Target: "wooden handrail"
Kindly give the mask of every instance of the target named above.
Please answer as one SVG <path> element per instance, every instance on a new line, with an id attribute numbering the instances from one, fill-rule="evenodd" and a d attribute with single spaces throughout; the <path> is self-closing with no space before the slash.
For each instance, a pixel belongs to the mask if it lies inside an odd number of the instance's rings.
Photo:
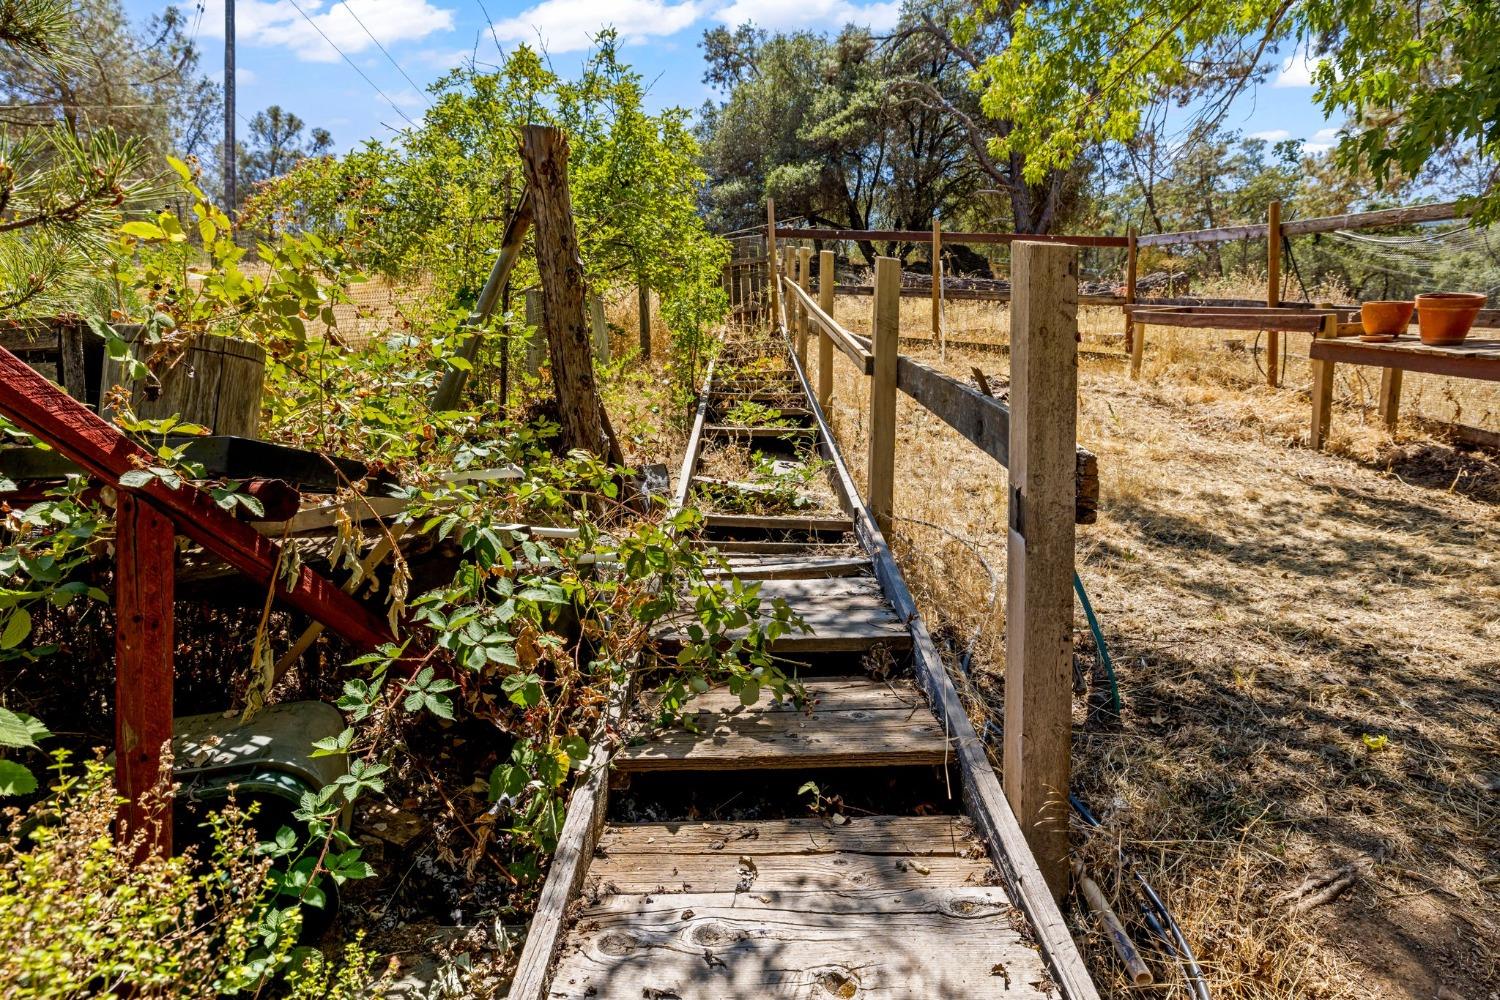
<path id="1" fill-rule="evenodd" d="M 1290 221 L 1280 223 L 1280 232 L 1286 236 L 1303 235 L 1349 229 L 1371 228 L 1438 221 L 1449 221 L 1464 217 L 1468 214 L 1456 201 Z M 1144 235 L 1137 237 L 1137 247 L 1227 242 L 1242 239 L 1265 238 L 1270 230 L 1266 223 L 1188 231 Z"/>
<path id="2" fill-rule="evenodd" d="M 783 281 L 787 297 L 796 299 L 806 311 L 810 321 L 819 326 L 829 337 L 836 347 L 858 365 L 864 374 L 871 375 L 874 369 L 874 355 L 862 345 L 856 335 L 840 325 L 820 307 L 810 294 L 788 278 Z"/>
<path id="3" fill-rule="evenodd" d="M 945 243 L 972 244 L 1006 244 L 1018 241 L 1051 243 L 1074 246 L 1117 247 L 1124 248 L 1129 244 L 1126 236 L 1059 235 L 991 232 L 944 232 L 940 239 Z M 783 228 L 775 229 L 776 238 L 829 240 L 899 242 L 930 244 L 933 238 L 932 232 L 925 230 L 857 230 L 810 228 Z"/>

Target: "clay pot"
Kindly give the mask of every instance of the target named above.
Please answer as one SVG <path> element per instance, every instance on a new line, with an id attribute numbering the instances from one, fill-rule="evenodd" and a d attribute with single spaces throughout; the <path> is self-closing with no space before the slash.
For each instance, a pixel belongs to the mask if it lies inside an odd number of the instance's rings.
<path id="1" fill-rule="evenodd" d="M 1486 303 L 1486 296 L 1480 293 L 1458 292 L 1438 292 L 1418 295 L 1415 302 L 1419 320 L 1420 338 L 1424 345 L 1434 346 L 1455 345 L 1464 341 L 1479 312 Z"/>
<path id="2" fill-rule="evenodd" d="M 1367 336 L 1398 337 L 1405 331 L 1410 322 L 1415 306 L 1412 300 L 1386 300 L 1364 302 L 1361 307 L 1361 319 L 1364 332 Z"/>

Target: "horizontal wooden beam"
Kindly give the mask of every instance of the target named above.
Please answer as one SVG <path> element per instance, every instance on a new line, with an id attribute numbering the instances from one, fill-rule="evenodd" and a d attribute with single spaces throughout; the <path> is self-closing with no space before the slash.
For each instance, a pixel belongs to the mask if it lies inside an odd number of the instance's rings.
<path id="1" fill-rule="evenodd" d="M 1010 409 L 1005 402 L 902 355 L 897 363 L 897 387 L 1004 467 L 1009 468 Z M 1085 449 L 1077 448 L 1075 523 L 1093 523 L 1097 520 L 1099 485 L 1097 457 Z"/>
<path id="2" fill-rule="evenodd" d="M 951 301 L 983 301 L 1008 302 L 1012 299 L 1009 291 L 986 289 L 961 289 L 945 289 L 942 294 L 944 299 Z M 1122 305 L 1126 301 L 1123 296 L 1111 295 L 1100 295 L 1096 296 L 1080 295 L 1077 302 L 1082 305 Z M 846 284 L 835 286 L 837 295 L 872 296 L 874 291 L 872 286 Z M 928 297 L 931 289 L 918 286 L 902 286 L 900 294 L 904 297 Z"/>
<path id="3" fill-rule="evenodd" d="M 953 232 L 943 231 L 941 237 L 944 244 L 1008 244 L 1016 241 L 1041 242 L 1077 246 L 1112 247 L 1127 247 L 1128 239 L 1123 236 L 1058 235 L 991 232 Z M 853 230 L 810 228 L 778 228 L 775 235 L 779 239 L 796 239 L 895 242 L 931 244 L 933 233 L 929 230 Z"/>
<path id="4" fill-rule="evenodd" d="M 1136 324 L 1202 329 L 1233 329 L 1238 330 L 1315 332 L 1321 328 L 1323 316 L 1328 314 L 1305 311 L 1281 311 L 1265 307 L 1203 310 L 1178 307 L 1156 308 L 1137 306 L 1125 306 L 1126 311 Z"/>
<path id="5" fill-rule="evenodd" d="M 188 484 L 174 490 L 155 477 L 139 488 L 121 487 L 118 480 L 127 472 L 156 463 L 152 455 L 6 350 L 0 350 L 0 411 L 24 431 L 46 442 L 89 474 L 120 490 L 132 493 L 171 519 L 179 531 L 259 584 L 273 586 L 278 596 L 362 649 L 371 649 L 395 638 L 387 621 L 350 597 L 330 581 L 305 566 L 286 579 L 279 575 L 279 547 L 219 507 L 206 493 Z"/>
<path id="6" fill-rule="evenodd" d="M 1464 217 L 1469 213 L 1460 209 L 1457 201 L 1281 222 L 1281 231 L 1286 236 L 1304 235 L 1350 229 L 1367 229 L 1439 221 L 1448 221 Z M 1269 230 L 1266 223 L 1188 231 L 1143 235 L 1137 238 L 1137 246 L 1156 246 L 1229 242 L 1233 240 L 1266 238 Z"/>

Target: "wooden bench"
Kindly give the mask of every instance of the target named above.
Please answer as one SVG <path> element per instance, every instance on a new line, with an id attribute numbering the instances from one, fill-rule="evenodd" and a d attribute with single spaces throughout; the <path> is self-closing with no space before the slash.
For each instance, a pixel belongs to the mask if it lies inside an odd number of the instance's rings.
<path id="1" fill-rule="evenodd" d="M 1311 345 L 1310 354 L 1313 369 L 1312 392 L 1312 423 L 1309 442 L 1314 449 L 1322 448 L 1329 429 L 1335 365 L 1340 362 L 1382 368 L 1381 383 L 1378 398 L 1379 412 L 1387 427 L 1393 429 L 1397 421 L 1403 372 L 1410 371 L 1445 376 L 1500 381 L 1500 339 L 1493 337 L 1478 339 L 1472 337 L 1462 344 L 1451 346 L 1428 346 L 1415 339 L 1404 339 L 1383 343 L 1372 343 L 1320 335 Z"/>

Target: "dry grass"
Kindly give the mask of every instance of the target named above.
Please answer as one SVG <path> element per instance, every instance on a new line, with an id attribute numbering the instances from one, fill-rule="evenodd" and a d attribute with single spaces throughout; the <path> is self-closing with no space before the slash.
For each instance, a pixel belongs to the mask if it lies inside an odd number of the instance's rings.
<path id="1" fill-rule="evenodd" d="M 1079 567 L 1114 655 L 1127 710 L 1118 728 L 1075 718 L 1074 785 L 1107 824 L 1085 854 L 1102 863 L 1122 844 L 1175 911 L 1206 970 L 1215 998 L 1487 998 L 1500 986 L 1500 902 L 1496 712 L 1500 703 L 1500 461 L 1456 449 L 1404 423 L 1392 441 L 1363 408 L 1347 382 L 1335 412 L 1330 454 L 1306 450 L 1306 378 L 1290 367 L 1285 389 L 1267 390 L 1249 354 L 1224 354 L 1210 333 L 1153 331 L 1143 380 L 1132 384 L 1118 362 L 1084 359 L 1080 373 L 1079 439 L 1099 455 L 1103 498 L 1100 523 L 1078 530 Z M 991 580 L 1005 573 L 1005 474 L 993 462 L 903 396 L 898 403 L 897 549 L 925 611 L 956 652 L 973 648 L 972 685 L 998 720 L 1003 692 L 1003 613 L 989 611 Z M 831 418 L 857 480 L 863 481 L 868 386 L 840 356 Z M 1180 976 L 1158 963 L 1161 987 L 1130 988 L 1103 940 L 1091 934 L 1084 945 L 1106 996 L 1186 997 Z M 1364 872 L 1343 895 L 1302 915 L 1274 900 L 1308 876 L 1349 864 Z M 1007 375 L 1005 355 L 905 348 L 907 352 L 963 378 L 975 364 L 999 382 Z M 1086 350 L 1120 334 L 1119 311 L 1086 311 Z M 868 299 L 840 300 L 839 318 L 853 329 L 868 328 Z M 906 329 L 925 329 L 924 302 L 904 308 Z M 989 305 L 991 340 L 1009 319 Z M 1080 614 L 1080 653 L 1093 649 Z"/>

